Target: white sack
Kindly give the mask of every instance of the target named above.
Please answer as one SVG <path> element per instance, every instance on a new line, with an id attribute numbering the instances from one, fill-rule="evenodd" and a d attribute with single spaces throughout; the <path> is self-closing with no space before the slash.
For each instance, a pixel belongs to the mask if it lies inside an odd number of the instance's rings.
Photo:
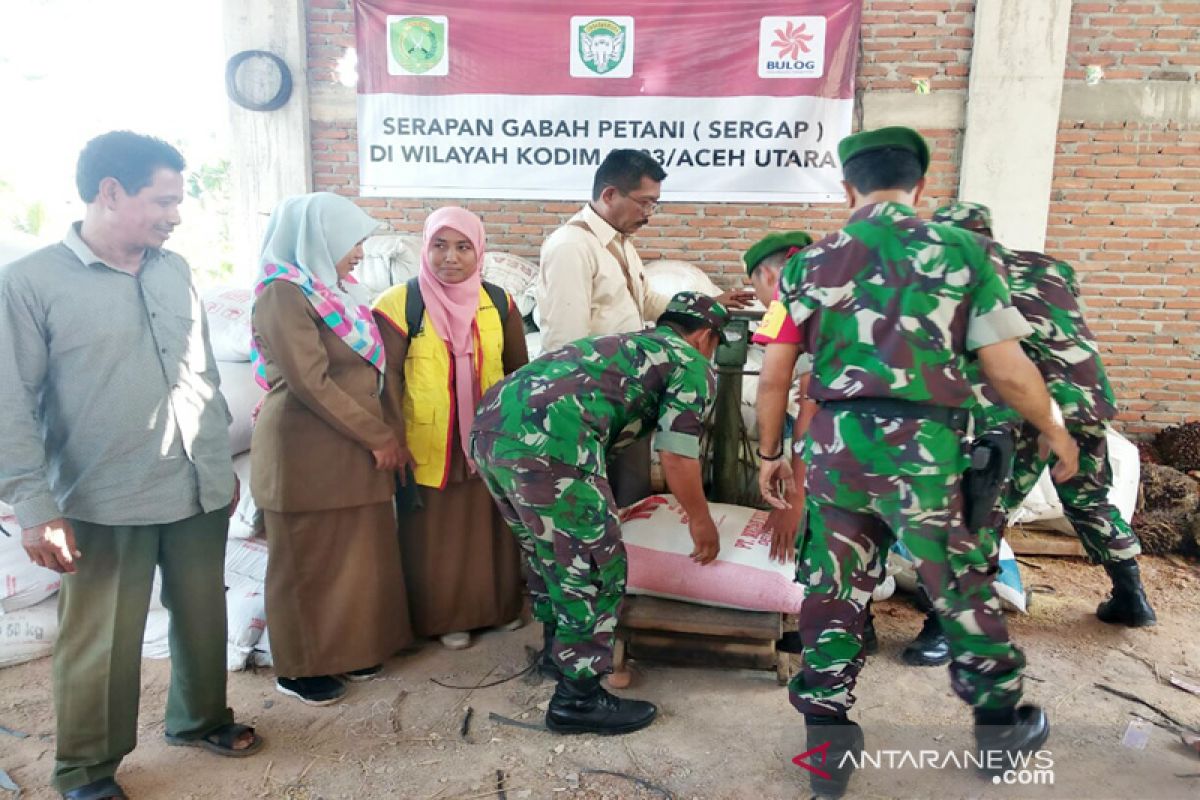
<path id="1" fill-rule="evenodd" d="M 645 265 L 645 272 L 648 285 L 656 292 L 670 297 L 681 291 L 691 291 L 700 292 L 710 296 L 718 296 L 721 291 L 706 273 L 698 267 L 688 262 L 669 260 L 657 260 Z"/>
<path id="2" fill-rule="evenodd" d="M 0 535 L 0 615 L 6 615 L 38 604 L 55 594 L 61 583 L 61 574 L 35 564 L 30 560 L 21 543 L 19 527 L 15 523 L 15 519 L 7 520 L 0 518 L 0 526 L 5 530 Z M 4 624 L 4 617 L 0 616 L 0 625 Z"/>
<path id="3" fill-rule="evenodd" d="M 255 382 L 253 365 L 248 362 L 217 362 L 220 379 L 220 390 L 225 399 L 232 418 L 229 427 L 230 451 L 236 455 L 250 450 L 253 428 L 252 413 L 265 394 L 264 390 Z"/>
<path id="4" fill-rule="evenodd" d="M 0 620 L 0 666 L 11 666 L 51 655 L 58 633 L 57 598 L 50 597 L 35 605 L 3 616 Z"/>
<path id="5" fill-rule="evenodd" d="M 226 286 L 212 288 L 204 291 L 201 298 L 205 308 L 214 355 L 217 361 L 248 362 L 250 358 L 251 338 L 251 314 L 253 302 L 253 289 Z"/>

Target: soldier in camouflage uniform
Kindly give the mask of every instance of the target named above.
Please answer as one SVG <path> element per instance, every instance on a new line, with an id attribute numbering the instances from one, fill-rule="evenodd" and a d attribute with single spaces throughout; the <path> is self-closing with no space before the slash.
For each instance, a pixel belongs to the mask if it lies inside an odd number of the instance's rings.
<path id="1" fill-rule="evenodd" d="M 805 665 L 790 684 L 791 702 L 805 715 L 810 749 L 828 743 L 821 774 L 810 774 L 815 794 L 836 797 L 844 792 L 854 765 L 842 756 L 863 746 L 862 730 L 847 718 L 862 657 L 862 632 L 867 601 L 879 581 L 887 548 L 896 537 L 914 554 L 917 574 L 930 596 L 951 644 L 951 686 L 975 711 L 977 744 L 985 751 L 1026 751 L 1038 748 L 1049 733 L 1044 713 L 1034 706 L 1018 706 L 1024 657 L 1010 642 L 992 584 L 991 566 L 965 522 L 962 477 L 968 465 L 965 437 L 973 395 L 967 355 L 973 352 L 1005 401 L 1042 430 L 1060 459 L 1055 475 L 1061 479 L 1072 475 L 1076 450 L 1065 429 L 1054 421 L 1045 385 L 1017 342 L 1031 330 L 1010 303 L 998 254 L 987 240 L 956 228 L 923 223 L 913 209 L 923 189 L 930 154 L 922 136 L 904 127 L 853 134 L 838 145 L 853 211 L 848 226 L 792 257 L 780 280 L 780 300 L 800 332 L 800 344 L 768 343 L 759 387 L 758 411 L 763 462 L 759 484 L 767 501 L 780 506 L 792 474 L 779 437 L 793 366 L 801 349 L 812 354 L 814 363 L 809 395 L 820 404 L 804 444 L 808 524 L 797 549 L 797 580 L 807 587 L 799 618 Z"/>
<path id="2" fill-rule="evenodd" d="M 711 362 L 729 314 L 724 307 L 707 296 L 686 292 L 674 295 L 654 330 L 583 339 L 545 355 L 508 376 L 483 396 L 472 431 L 472 451 L 478 470 L 522 546 L 535 616 L 545 626 L 547 649 L 557 669 L 558 684 L 546 715 L 546 726 L 557 732 L 627 733 L 650 725 L 657 711 L 651 703 L 614 697 L 601 688 L 599 677 L 611 670 L 613 636 L 624 591 L 627 567 L 616 506 L 605 465 L 628 445 L 654 432 L 668 486 L 688 514 L 696 562 L 709 563 L 720 549 L 717 530 L 703 493 L 699 459 L 702 424 L 716 387 Z"/>
<path id="3" fill-rule="evenodd" d="M 1097 615 L 1102 621 L 1136 627 L 1155 625 L 1156 617 L 1142 588 L 1136 558 L 1141 548 L 1135 533 L 1108 498 L 1114 476 L 1107 455 L 1107 429 L 1116 412 L 1115 399 L 1095 342 L 1080 307 L 1078 282 L 1071 265 L 1035 251 L 1012 251 L 997 245 L 1006 267 L 1013 304 L 1033 328 L 1033 334 L 1021 342 L 1024 351 L 1037 366 L 1080 449 L 1079 473 L 1056 487 L 1065 512 L 1092 562 L 1102 565 L 1113 580 L 1112 596 L 1098 606 Z M 1033 488 L 1049 460 L 1039 458 L 1037 430 L 1025 423 L 1017 428 L 1012 478 L 1001 502 L 1004 518 L 1019 505 Z M 991 213 L 984 205 L 959 201 L 939 209 L 932 219 L 992 237 Z"/>

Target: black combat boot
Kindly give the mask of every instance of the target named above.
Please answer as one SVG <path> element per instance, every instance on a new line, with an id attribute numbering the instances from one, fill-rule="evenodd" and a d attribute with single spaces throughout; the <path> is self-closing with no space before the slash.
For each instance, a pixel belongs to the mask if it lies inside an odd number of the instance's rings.
<path id="1" fill-rule="evenodd" d="M 553 649 L 555 633 L 555 625 L 543 623 L 543 646 L 537 662 L 536 670 L 542 677 L 558 681 L 561 675 L 559 668 L 553 656 Z"/>
<path id="2" fill-rule="evenodd" d="M 1022 769 L 1022 761 L 1015 756 L 1019 753 L 1031 754 L 1038 751 L 1047 740 L 1049 733 L 1049 724 L 1046 714 L 1040 707 L 1032 705 L 999 709 L 975 709 L 975 734 L 981 773 L 990 776 L 1001 775 L 1005 770 Z"/>
<path id="3" fill-rule="evenodd" d="M 917 636 L 902 652 L 902 660 L 912 666 L 939 666 L 950 662 L 950 653 L 948 641 L 942 630 L 935 612 L 928 611 L 921 631 Z"/>
<path id="4" fill-rule="evenodd" d="M 594 733 L 604 735 L 629 733 L 647 727 L 657 715 L 657 707 L 649 702 L 619 698 L 609 693 L 601 686 L 599 677 L 572 679 L 564 676 L 559 679 L 554 695 L 550 701 L 545 720 L 548 729 L 557 733 Z"/>
<path id="5" fill-rule="evenodd" d="M 1144 627 L 1156 625 L 1157 620 L 1156 615 L 1149 603 L 1140 580 L 1140 573 L 1137 561 L 1131 558 L 1102 564 L 1112 581 L 1113 589 L 1109 598 L 1099 604 L 1096 614 L 1101 621 L 1112 624 L 1121 624 L 1131 627 Z"/>
<path id="6" fill-rule="evenodd" d="M 834 800 L 843 796 L 863 751 L 864 739 L 862 730 L 858 724 L 849 720 L 844 716 L 805 714 L 808 752 L 813 754 L 804 760 L 811 765 L 809 769 L 811 790 L 816 798 Z"/>

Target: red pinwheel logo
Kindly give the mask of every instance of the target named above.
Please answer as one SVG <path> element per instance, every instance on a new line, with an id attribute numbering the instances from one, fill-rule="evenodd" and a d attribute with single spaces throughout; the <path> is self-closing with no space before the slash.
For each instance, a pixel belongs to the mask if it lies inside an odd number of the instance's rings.
<path id="1" fill-rule="evenodd" d="M 789 20 L 784 29 L 775 29 L 776 40 L 771 43 L 772 47 L 779 48 L 778 57 L 793 60 L 798 60 L 801 53 L 809 53 L 810 49 L 807 43 L 812 41 L 814 36 L 805 32 L 808 24 L 802 23 L 797 27 Z"/>

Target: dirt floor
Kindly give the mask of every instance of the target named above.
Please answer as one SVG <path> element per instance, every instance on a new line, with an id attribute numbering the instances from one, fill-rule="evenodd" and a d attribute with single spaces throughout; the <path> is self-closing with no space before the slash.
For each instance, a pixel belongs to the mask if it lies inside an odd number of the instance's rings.
<path id="1" fill-rule="evenodd" d="M 536 625 L 514 633 L 486 633 L 467 651 L 451 652 L 432 642 L 389 663 L 384 678 L 355 686 L 341 705 L 313 709 L 276 693 L 269 672 L 231 674 L 230 699 L 240 718 L 257 726 L 270 742 L 261 754 L 242 761 L 164 746 L 161 720 L 170 666 L 167 661 L 144 661 L 140 745 L 117 774 L 132 798 L 411 798 L 419 800 L 497 797 L 571 800 L 609 798 L 808 798 L 806 773 L 790 759 L 806 749 L 803 726 L 771 672 L 687 669 L 640 663 L 630 694 L 658 702 L 662 717 L 646 731 L 623 737 L 566 737 L 494 722 L 491 712 L 536 725 L 553 687 L 520 679 L 473 691 L 441 688 L 430 679 L 471 686 L 520 671 L 540 634 Z M 1200 567 L 1147 557 L 1142 568 L 1160 625 L 1144 630 L 1113 629 L 1092 615 L 1105 587 L 1104 573 L 1073 558 L 1025 558 L 1024 579 L 1036 591 L 1029 616 L 1010 616 L 1011 630 L 1028 657 L 1027 699 L 1045 706 L 1053 727 L 1046 760 L 1033 765 L 1051 772 L 1015 774 L 1011 779 L 1040 782 L 996 786 L 947 759 L 971 746 L 969 711 L 951 694 L 945 668 L 915 669 L 901 665 L 898 653 L 919 627 L 919 615 L 901 598 L 882 603 L 876 609 L 881 652 L 868 660 L 858 686 L 854 716 L 866 730 L 868 752 L 880 751 L 879 762 L 856 772 L 848 797 L 872 798 L 938 797 L 1200 798 L 1200 756 L 1186 748 L 1159 713 L 1096 688 L 1100 683 L 1137 695 L 1186 725 L 1200 730 L 1200 698 L 1167 683 L 1174 673 L 1200 684 Z M 0 764 L 31 799 L 55 797 L 46 785 L 54 748 L 49 658 L 0 671 L 0 726 L 28 735 L 21 739 L 0 731 Z M 1149 737 L 1142 750 L 1122 745 L 1131 722 Z M 929 751 L 925 769 L 917 769 L 903 751 Z M 472 708 L 467 733 L 462 735 L 466 705 Z"/>

